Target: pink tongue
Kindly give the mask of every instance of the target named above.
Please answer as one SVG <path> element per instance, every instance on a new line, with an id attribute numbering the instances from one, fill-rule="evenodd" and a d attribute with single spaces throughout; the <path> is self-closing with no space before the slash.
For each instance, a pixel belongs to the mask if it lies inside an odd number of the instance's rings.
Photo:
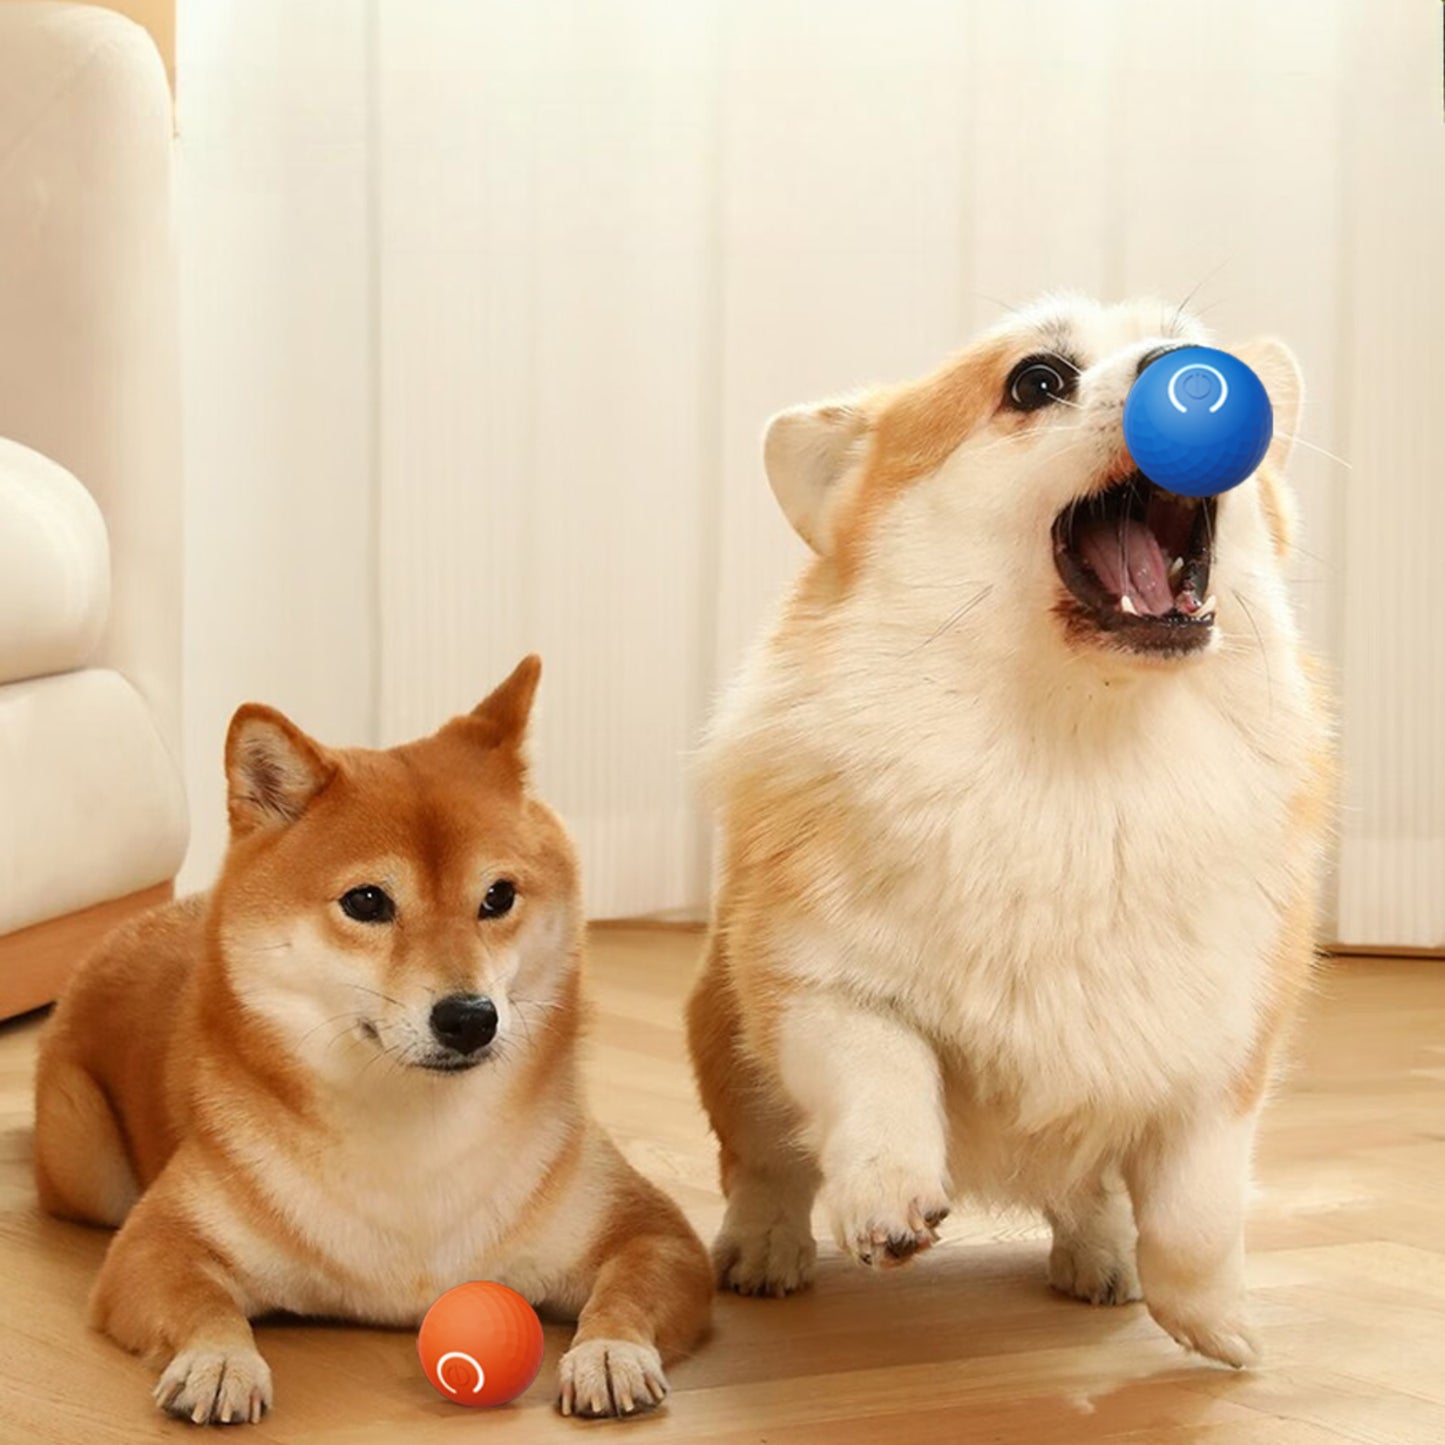
<path id="1" fill-rule="evenodd" d="M 1139 612 L 1162 616 L 1174 607 L 1174 597 L 1168 581 L 1163 553 L 1153 533 L 1142 521 L 1128 518 L 1113 521 L 1083 520 L 1075 529 L 1075 545 L 1105 588 L 1119 596 L 1130 595 Z"/>

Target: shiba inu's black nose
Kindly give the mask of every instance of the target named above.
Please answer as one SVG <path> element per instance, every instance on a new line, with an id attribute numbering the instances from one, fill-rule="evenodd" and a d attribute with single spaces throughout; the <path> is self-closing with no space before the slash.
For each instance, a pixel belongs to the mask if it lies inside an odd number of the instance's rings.
<path id="1" fill-rule="evenodd" d="M 440 999 L 431 1010 L 430 1025 L 433 1034 L 439 1043 L 461 1054 L 469 1055 L 488 1045 L 496 1034 L 498 1023 L 497 1009 L 489 998 L 475 995 L 453 994 Z"/>

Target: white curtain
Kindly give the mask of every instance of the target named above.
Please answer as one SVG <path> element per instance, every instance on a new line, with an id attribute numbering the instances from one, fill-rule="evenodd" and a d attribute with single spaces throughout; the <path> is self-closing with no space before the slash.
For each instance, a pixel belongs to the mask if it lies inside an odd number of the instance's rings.
<path id="1" fill-rule="evenodd" d="M 1441 113 L 1440 7 L 1429 0 L 1102 0 L 1098 3 L 828 0 L 372 0 L 371 5 L 197 0 L 181 12 L 181 118 L 198 229 L 260 212 L 267 225 L 194 265 L 192 450 L 218 465 L 192 482 L 207 501 L 255 455 L 243 523 L 251 546 L 277 540 L 257 628 L 246 619 L 230 539 L 213 533 L 190 600 L 197 878 L 212 866 L 220 839 L 215 757 L 226 707 L 256 691 L 337 741 L 394 742 L 469 704 L 529 648 L 547 662 L 536 747 L 541 784 L 578 834 L 595 915 L 700 910 L 710 861 L 690 758 L 714 698 L 802 556 L 771 500 L 757 458 L 761 424 L 780 405 L 923 370 L 1007 305 L 1052 287 L 1194 298 L 1225 343 L 1272 330 L 1296 346 L 1312 386 L 1294 471 L 1309 530 L 1293 576 L 1310 638 L 1338 675 L 1348 773 L 1333 933 L 1352 943 L 1445 943 L 1445 617 L 1431 566 L 1445 527 L 1445 429 L 1434 350 L 1445 312 L 1445 119 Z M 244 28 L 253 99 L 279 103 L 277 178 L 243 189 L 225 163 L 245 143 L 233 57 L 214 45 L 205 84 L 187 85 L 187 10 L 208 14 L 213 37 Z M 258 419 L 236 404 L 216 352 L 237 334 L 266 350 L 274 406 Z M 300 260 L 307 287 L 276 266 L 277 227 Z M 221 617 L 236 647 L 219 657 L 207 629 Z"/>

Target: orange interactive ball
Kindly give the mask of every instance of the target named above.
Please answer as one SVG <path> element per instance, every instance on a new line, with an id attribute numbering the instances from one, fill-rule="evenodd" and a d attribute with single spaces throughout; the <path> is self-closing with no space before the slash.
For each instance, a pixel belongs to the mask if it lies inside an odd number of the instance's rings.
<path id="1" fill-rule="evenodd" d="M 418 1353 L 426 1376 L 439 1393 L 452 1402 L 474 1407 L 501 1406 L 525 1392 L 539 1371 L 544 1353 L 543 1329 L 535 1310 L 519 1293 L 497 1282 L 470 1282 L 448 1290 L 429 1308 L 418 1333 Z"/>

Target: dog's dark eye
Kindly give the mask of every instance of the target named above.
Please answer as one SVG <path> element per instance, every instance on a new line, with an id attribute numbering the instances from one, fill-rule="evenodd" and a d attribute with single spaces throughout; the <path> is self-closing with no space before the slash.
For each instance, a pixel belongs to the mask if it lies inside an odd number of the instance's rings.
<path id="1" fill-rule="evenodd" d="M 506 879 L 500 879 L 492 884 L 485 895 L 479 910 L 479 916 L 484 919 L 501 917 L 510 912 L 515 902 L 516 890 L 514 883 Z"/>
<path id="2" fill-rule="evenodd" d="M 1077 387 L 1078 369 L 1064 357 L 1050 355 L 1028 357 L 1016 365 L 1010 374 L 1005 391 L 1005 403 L 1015 410 L 1031 412 L 1051 403 L 1068 398 Z"/>
<path id="3" fill-rule="evenodd" d="M 370 924 L 388 923 L 395 918 L 395 904 L 385 891 L 374 885 L 364 885 L 350 890 L 339 899 L 341 910 L 353 920 Z"/>

